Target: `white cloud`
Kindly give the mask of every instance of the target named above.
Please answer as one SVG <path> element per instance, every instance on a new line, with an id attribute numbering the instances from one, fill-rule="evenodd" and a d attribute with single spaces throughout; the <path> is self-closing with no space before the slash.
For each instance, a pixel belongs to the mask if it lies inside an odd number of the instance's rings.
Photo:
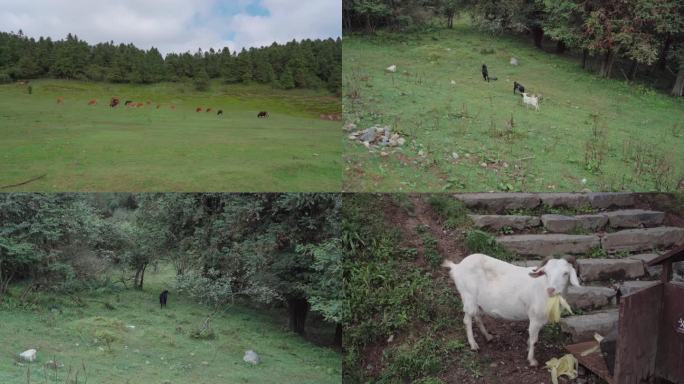
<path id="1" fill-rule="evenodd" d="M 0 0 L 0 31 L 21 31 L 30 37 L 49 36 L 54 39 L 62 39 L 70 32 L 92 44 L 112 40 L 117 43 L 132 43 L 141 48 L 158 47 L 162 53 L 191 51 L 228 46 L 233 50 L 254 46 L 269 45 L 275 41 L 282 43 L 293 39 L 337 37 L 341 35 L 341 0 L 137 0 Z M 269 11 L 267 16 L 250 15 L 246 6 L 257 1 L 260 7 Z M 222 12 L 221 9 L 233 9 L 233 13 Z"/>

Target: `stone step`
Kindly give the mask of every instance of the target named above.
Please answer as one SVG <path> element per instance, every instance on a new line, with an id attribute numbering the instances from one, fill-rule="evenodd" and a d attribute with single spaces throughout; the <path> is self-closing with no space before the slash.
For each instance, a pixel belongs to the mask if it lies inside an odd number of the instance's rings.
<path id="1" fill-rule="evenodd" d="M 633 279 L 643 277 L 645 273 L 643 262 L 640 260 L 625 258 L 627 259 L 581 259 L 577 260 L 579 271 L 579 277 L 584 281 L 598 281 L 621 280 Z"/>
<path id="2" fill-rule="evenodd" d="M 468 193 L 455 195 L 455 198 L 462 201 L 468 208 L 475 209 L 483 209 L 490 212 L 502 213 L 507 210 L 524 209 L 534 209 L 541 205 L 541 199 L 537 194 L 527 193 Z"/>
<path id="3" fill-rule="evenodd" d="M 586 310 L 599 309 L 610 305 L 614 305 L 617 292 L 615 289 L 607 287 L 599 286 L 584 285 L 580 287 L 569 286 L 565 298 L 573 310 L 576 309 Z"/>
<path id="4" fill-rule="evenodd" d="M 455 198 L 463 201 L 468 208 L 479 209 L 483 209 L 487 211 L 501 213 L 507 210 L 524 209 L 533 209 L 544 206 L 556 208 L 562 207 L 574 209 L 588 207 L 601 210 L 621 208 L 630 208 L 634 206 L 635 202 L 634 195 L 627 193 L 541 193 L 537 194 L 527 193 L 469 193 L 455 195 Z"/>
<path id="5" fill-rule="evenodd" d="M 619 313 L 617 309 L 608 310 L 584 315 L 566 317 L 561 319 L 560 323 L 562 331 L 571 335 L 572 341 L 576 343 L 581 342 L 594 340 L 595 333 L 605 336 L 612 331 L 617 324 L 619 316 Z"/>
<path id="6" fill-rule="evenodd" d="M 578 235 L 556 234 L 534 234 L 532 235 L 521 235 L 501 236 L 496 239 L 497 243 L 510 252 L 514 252 L 520 255 L 539 256 L 548 256 L 568 254 L 588 254 L 592 249 L 601 247 L 601 241 L 599 237 L 595 235 Z"/>
<path id="7" fill-rule="evenodd" d="M 649 288 L 660 283 L 659 281 L 653 281 L 643 280 L 641 281 L 637 280 L 632 281 L 626 281 L 622 282 L 619 286 L 619 291 L 621 296 L 625 296 L 630 294 L 644 289 Z"/>
<path id="8" fill-rule="evenodd" d="M 684 244 L 684 228 L 674 227 L 655 227 L 657 228 L 634 229 L 605 234 L 601 240 L 602 248 L 609 252 L 618 252 L 622 251 L 633 252 L 655 249 L 661 249 L 670 248 L 679 245 Z"/>
<path id="9" fill-rule="evenodd" d="M 546 230 L 553 233 L 570 233 L 579 230 L 594 232 L 602 230 L 608 222 L 608 218 L 602 214 L 568 216 L 552 214 L 541 215 L 541 220 Z"/>
<path id="10" fill-rule="evenodd" d="M 628 258 L 642 261 L 645 269 L 649 277 L 656 278 L 660 276 L 662 270 L 662 266 L 660 265 L 652 267 L 647 266 L 647 263 L 656 258 L 660 256 L 659 254 L 655 253 L 648 253 L 646 254 L 636 254 L 628 256 Z"/>
<path id="11" fill-rule="evenodd" d="M 541 225 L 541 221 L 539 217 L 533 216 L 505 215 L 469 215 L 475 226 L 480 229 L 499 230 L 503 228 L 509 228 L 517 230 L 522 230 L 537 227 Z"/>
<path id="12" fill-rule="evenodd" d="M 602 213 L 608 218 L 608 223 L 611 228 L 630 228 L 653 227 L 661 225 L 665 218 L 665 212 L 652 211 L 636 209 L 630 210 L 621 210 Z"/>

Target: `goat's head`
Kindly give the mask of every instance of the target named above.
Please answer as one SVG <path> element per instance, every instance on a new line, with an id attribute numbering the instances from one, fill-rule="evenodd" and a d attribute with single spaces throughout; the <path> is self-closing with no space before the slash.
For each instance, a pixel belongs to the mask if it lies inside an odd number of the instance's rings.
<path id="1" fill-rule="evenodd" d="M 550 297 L 562 293 L 566 290 L 568 283 L 579 288 L 580 284 L 577 274 L 577 266 L 576 259 L 570 256 L 560 259 L 546 258 L 534 271 L 530 272 L 530 277 L 537 278 L 544 276 L 547 280 L 547 292 Z"/>

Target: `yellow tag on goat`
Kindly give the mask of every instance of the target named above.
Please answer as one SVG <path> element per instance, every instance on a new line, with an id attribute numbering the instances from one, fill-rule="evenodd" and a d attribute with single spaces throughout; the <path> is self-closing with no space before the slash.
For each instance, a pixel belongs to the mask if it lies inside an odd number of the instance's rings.
<path id="1" fill-rule="evenodd" d="M 571 380 L 577 377 L 578 362 L 573 355 L 568 354 L 559 359 L 553 358 L 546 362 L 546 368 L 550 371 L 552 379 L 552 384 L 558 384 L 558 377 L 565 375 Z"/>
<path id="2" fill-rule="evenodd" d="M 561 317 L 562 309 L 564 309 L 571 314 L 573 313 L 569 305 L 565 299 L 560 295 L 556 295 L 547 299 L 545 313 L 548 319 L 552 323 L 558 323 Z"/>

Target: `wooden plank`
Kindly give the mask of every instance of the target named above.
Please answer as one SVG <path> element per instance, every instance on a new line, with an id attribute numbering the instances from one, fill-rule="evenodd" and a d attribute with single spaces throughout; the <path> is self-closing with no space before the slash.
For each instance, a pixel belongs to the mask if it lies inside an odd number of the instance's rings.
<path id="1" fill-rule="evenodd" d="M 663 304 L 664 283 L 658 285 L 639 291 L 621 298 L 618 331 L 618 337 L 614 378 L 616 383 L 625 384 L 639 384 L 654 377 L 655 373 L 660 321 Z"/>
<path id="2" fill-rule="evenodd" d="M 583 366 L 604 380 L 609 384 L 614 384 L 616 383 L 610 375 L 604 358 L 599 350 L 586 356 L 580 355 L 585 351 L 598 346 L 599 343 L 595 341 L 590 341 L 566 346 L 566 350 L 570 352 L 578 361 Z"/>
<path id="3" fill-rule="evenodd" d="M 656 369 L 659 376 L 675 383 L 684 383 L 684 284 L 674 283 L 667 283 L 664 288 L 664 306 L 660 331 Z"/>

